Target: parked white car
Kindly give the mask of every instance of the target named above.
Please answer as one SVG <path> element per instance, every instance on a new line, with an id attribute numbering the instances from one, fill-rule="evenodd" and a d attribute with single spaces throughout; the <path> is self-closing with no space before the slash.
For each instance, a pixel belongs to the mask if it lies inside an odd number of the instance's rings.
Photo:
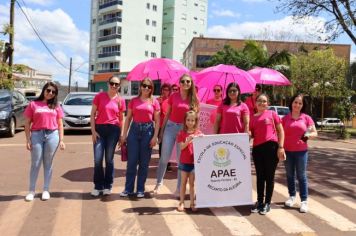
<path id="1" fill-rule="evenodd" d="M 317 126 L 322 127 L 343 127 L 344 125 L 344 124 L 340 119 L 336 118 L 324 118 L 323 120 L 319 121 L 317 121 Z"/>
<path id="2" fill-rule="evenodd" d="M 269 106 L 268 109 L 271 110 L 275 111 L 278 115 L 281 119 L 282 118 L 290 112 L 289 108 L 284 106 Z"/>
<path id="3" fill-rule="evenodd" d="M 63 121 L 64 129 L 69 130 L 84 130 L 82 129 L 90 130 L 90 117 L 92 102 L 94 98 L 97 93 L 93 92 L 72 92 L 67 95 L 62 104 L 62 108 L 64 112 L 64 116 Z"/>

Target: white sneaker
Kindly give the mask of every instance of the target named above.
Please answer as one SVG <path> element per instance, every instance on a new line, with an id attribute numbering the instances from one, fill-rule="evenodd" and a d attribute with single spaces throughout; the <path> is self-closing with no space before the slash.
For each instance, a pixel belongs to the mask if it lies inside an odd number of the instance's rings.
<path id="1" fill-rule="evenodd" d="M 302 201 L 301 203 L 300 212 L 303 213 L 307 213 L 308 211 L 308 205 L 307 201 Z"/>
<path id="2" fill-rule="evenodd" d="M 100 195 L 101 191 L 96 189 L 94 189 L 91 191 L 91 195 L 94 197 L 98 197 Z"/>
<path id="3" fill-rule="evenodd" d="M 295 196 L 290 196 L 286 202 L 285 201 L 285 206 L 290 207 L 291 207 L 295 204 L 296 198 Z"/>
<path id="4" fill-rule="evenodd" d="M 144 192 L 137 192 L 137 198 L 144 198 L 145 196 Z"/>
<path id="5" fill-rule="evenodd" d="M 129 195 L 130 194 L 126 191 L 124 191 L 119 194 L 121 198 L 122 197 L 128 197 Z"/>
<path id="6" fill-rule="evenodd" d="M 26 201 L 33 201 L 34 200 L 35 192 L 32 191 L 28 193 L 25 198 Z"/>
<path id="7" fill-rule="evenodd" d="M 50 193 L 47 191 L 43 191 L 41 199 L 44 201 L 51 199 L 50 198 Z"/>
<path id="8" fill-rule="evenodd" d="M 103 195 L 110 195 L 112 193 L 111 189 L 104 189 L 103 191 Z"/>

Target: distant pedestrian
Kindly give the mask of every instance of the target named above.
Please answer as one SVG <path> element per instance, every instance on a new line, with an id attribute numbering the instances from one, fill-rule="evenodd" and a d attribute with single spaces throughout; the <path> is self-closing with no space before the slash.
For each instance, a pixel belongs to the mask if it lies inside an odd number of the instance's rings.
<path id="1" fill-rule="evenodd" d="M 63 111 L 57 102 L 58 88 L 56 84 L 52 82 L 47 82 L 42 89 L 40 96 L 29 104 L 25 110 L 24 115 L 26 120 L 25 125 L 25 131 L 27 143 L 26 145 L 27 149 L 31 151 L 31 160 L 30 181 L 29 192 L 24 199 L 27 201 L 33 201 L 35 194 L 35 187 L 42 161 L 43 162 L 44 172 L 44 184 L 42 196 L 42 200 L 46 200 L 50 199 L 49 187 L 52 175 L 52 166 L 54 157 L 58 147 L 59 146 L 61 150 L 65 149 L 63 130 L 63 124 L 62 120 L 63 116 Z"/>
<path id="2" fill-rule="evenodd" d="M 145 184 L 148 173 L 150 158 L 151 160 L 152 149 L 157 143 L 160 120 L 159 114 L 160 108 L 159 102 L 153 97 L 154 85 L 151 79 L 146 78 L 140 83 L 139 95 L 131 100 L 128 106 L 128 111 L 121 139 L 121 143 L 125 143 L 127 140 L 128 152 L 125 187 L 124 191 L 120 193 L 121 198 L 134 194 L 135 181 L 137 176 L 136 194 L 137 198 L 144 198 Z"/>
<path id="3" fill-rule="evenodd" d="M 239 85 L 236 83 L 230 83 L 226 89 L 226 96 L 221 105 L 217 109 L 217 114 L 214 125 L 214 132 L 219 134 L 236 133 L 244 133 L 242 132 L 249 133 L 249 112 L 248 108 L 245 103 L 241 102 L 241 94 Z"/>
<path id="4" fill-rule="evenodd" d="M 192 141 L 195 137 L 202 136 L 202 132 L 199 131 L 198 126 L 198 114 L 194 111 L 188 111 L 185 115 L 183 129 L 178 133 L 177 137 L 177 141 L 179 145 L 181 150 L 179 168 L 181 171 L 182 180 L 182 184 L 180 190 L 180 201 L 177 210 L 182 212 L 185 209 L 184 204 L 186 189 L 187 182 L 189 181 L 190 202 L 190 206 L 192 211 L 197 211 L 197 208 L 195 206 L 195 189 L 194 184 L 195 180 L 194 167 L 194 156 L 193 145 Z"/>
<path id="5" fill-rule="evenodd" d="M 247 97 L 247 98 L 245 102 L 249 109 L 250 115 L 251 116 L 257 112 L 256 99 L 256 97 L 262 93 L 262 89 L 261 85 L 257 84 L 256 83 L 255 90 L 251 96 Z"/>
<path id="6" fill-rule="evenodd" d="M 114 153 L 120 136 L 124 113 L 126 109 L 125 100 L 119 95 L 120 83 L 120 78 L 113 76 L 107 81 L 108 90 L 97 94 L 94 98 L 90 117 L 92 137 L 94 152 L 94 188 L 91 193 L 92 196 L 96 197 L 103 193 L 103 195 L 110 195 L 114 178 Z M 103 160 L 105 156 L 105 171 L 103 167 Z"/>
<path id="7" fill-rule="evenodd" d="M 172 91 L 172 93 L 179 92 L 179 86 L 175 84 L 174 83 L 171 87 Z"/>
<path id="8" fill-rule="evenodd" d="M 222 91 L 223 89 L 221 85 L 215 85 L 213 89 L 214 95 L 215 96 L 211 99 L 206 101 L 206 104 L 214 105 L 216 106 L 220 106 L 222 102 Z"/>
<path id="9" fill-rule="evenodd" d="M 169 107 L 168 105 L 167 113 L 164 119 L 161 131 L 159 136 L 162 141 L 162 155 L 160 159 L 158 168 L 157 173 L 157 182 L 153 193 L 158 193 L 160 187 L 163 183 L 163 179 L 166 171 L 166 167 L 169 160 L 171 156 L 174 146 L 176 142 L 176 137 L 179 131 L 182 129 L 184 120 L 185 113 L 190 110 L 198 112 L 199 108 L 199 101 L 197 97 L 195 88 L 194 83 L 190 75 L 184 74 L 180 79 L 180 88 L 179 92 L 172 93 L 168 101 Z M 180 182 L 180 170 L 178 170 L 177 183 L 177 188 L 174 195 L 179 196 Z M 180 148 L 177 144 L 176 146 L 177 152 L 177 161 L 179 165 Z"/>
<path id="10" fill-rule="evenodd" d="M 287 181 L 289 197 L 285 204 L 288 208 L 294 206 L 296 201 L 296 176 L 299 184 L 299 192 L 301 201 L 300 212 L 304 213 L 308 212 L 308 204 L 307 200 L 308 196 L 308 181 L 307 177 L 308 149 L 307 142 L 309 138 L 317 136 L 317 132 L 312 118 L 306 114 L 307 104 L 304 95 L 298 94 L 293 97 L 289 105 L 290 113 L 283 118 L 282 121 L 285 132 L 285 140 L 284 147 L 286 151 L 285 170 L 286 168 Z"/>
<path id="11" fill-rule="evenodd" d="M 259 94 L 256 99 L 257 111 L 251 118 L 250 126 L 251 136 L 253 139 L 253 147 L 252 152 L 253 160 L 256 172 L 257 197 L 257 201 L 255 205 L 251 210 L 251 212 L 255 213 L 259 212 L 262 216 L 266 214 L 270 211 L 270 206 L 274 188 L 274 182 L 275 172 L 279 159 L 283 160 L 285 156 L 283 147 L 284 143 L 284 134 L 282 125 L 279 117 L 275 111 L 268 110 L 269 101 L 268 96 L 264 94 Z"/>

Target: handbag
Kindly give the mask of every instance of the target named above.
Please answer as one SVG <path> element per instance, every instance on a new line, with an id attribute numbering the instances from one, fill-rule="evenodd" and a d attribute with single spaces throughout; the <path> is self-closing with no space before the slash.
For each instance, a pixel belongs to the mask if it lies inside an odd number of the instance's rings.
<path id="1" fill-rule="evenodd" d="M 125 162 L 126 161 L 128 160 L 127 145 L 126 141 L 125 143 L 121 144 L 121 161 Z"/>

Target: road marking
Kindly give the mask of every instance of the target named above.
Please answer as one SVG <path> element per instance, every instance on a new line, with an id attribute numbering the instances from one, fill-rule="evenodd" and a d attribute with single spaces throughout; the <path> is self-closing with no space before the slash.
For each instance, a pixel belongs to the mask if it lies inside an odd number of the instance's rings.
<path id="1" fill-rule="evenodd" d="M 131 200 L 124 198 L 121 200 L 117 200 L 109 201 L 105 203 L 106 205 L 107 211 L 109 218 L 109 227 L 108 231 L 113 235 L 127 236 L 134 235 L 138 236 L 139 235 L 144 235 L 144 233 L 140 226 L 138 219 L 136 218 L 136 214 L 133 213 Z M 112 192 L 116 193 L 123 188 L 113 187 Z"/>
<path id="2" fill-rule="evenodd" d="M 52 235 L 56 236 L 65 235 L 81 235 L 81 221 L 82 207 L 83 199 L 70 199 L 62 197 L 58 206 L 57 207 L 57 213 L 55 219 L 55 224 L 53 230 Z M 74 195 L 82 195 L 83 191 L 81 190 L 77 190 L 73 191 L 73 190 L 68 191 L 64 190 L 60 192 L 68 192 L 65 194 L 69 194 L 69 192 L 76 192 L 70 194 Z"/>
<path id="3" fill-rule="evenodd" d="M 34 201 L 30 202 L 26 202 L 23 198 L 19 199 L 11 200 L 11 201 L 5 210 L 0 217 L 0 231 L 2 235 L 19 235 L 20 232 L 28 216 L 29 215 L 34 204 Z M 24 194 L 26 193 L 22 192 L 17 195 L 26 195 Z M 39 200 L 36 197 L 35 200 Z"/>
<path id="4" fill-rule="evenodd" d="M 331 226 L 341 231 L 356 231 L 356 224 L 355 224 L 346 218 L 320 203 L 315 200 L 311 197 L 309 195 L 308 199 L 309 207 L 309 212 L 319 218 L 325 221 Z M 275 191 L 282 195 L 286 198 L 290 197 L 287 193 L 287 188 L 279 183 L 275 183 Z"/>
<path id="5" fill-rule="evenodd" d="M 210 208 L 210 209 L 214 214 L 222 223 L 225 227 L 229 229 L 231 235 L 262 235 L 262 233 L 255 228 L 252 223 L 239 213 L 235 208 L 231 207 L 222 207 L 220 208 Z"/>
<path id="6" fill-rule="evenodd" d="M 190 216 L 185 213 L 178 212 L 175 209 L 170 212 L 161 214 L 166 224 L 170 231 L 173 236 L 179 236 L 184 235 L 188 236 L 203 235 L 199 232 L 199 228 L 191 218 Z M 176 208 L 178 205 L 178 201 L 173 199 L 161 199 L 163 198 L 158 199 L 154 197 L 153 200 L 156 206 L 164 208 Z M 162 185 L 159 194 L 164 194 L 171 195 L 172 193 L 166 186 Z M 147 189 L 153 189 L 155 186 L 147 186 Z"/>

